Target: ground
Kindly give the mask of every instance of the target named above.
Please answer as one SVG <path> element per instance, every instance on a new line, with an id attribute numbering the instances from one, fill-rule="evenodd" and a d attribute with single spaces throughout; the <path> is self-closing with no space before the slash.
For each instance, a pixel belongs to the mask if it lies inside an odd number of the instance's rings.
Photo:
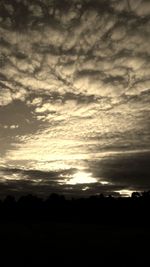
<path id="1" fill-rule="evenodd" d="M 149 266 L 150 261 L 149 256 L 150 227 L 119 226 L 109 225 L 78 223 L 60 223 L 44 221 L 38 222 L 29 221 L 23 222 L 9 221 L 0 223 L 1 256 L 1 266 L 9 266 L 8 264 L 15 266 L 24 266 L 28 267 L 33 266 L 90 266 L 122 266 L 120 267 L 129 266 Z"/>

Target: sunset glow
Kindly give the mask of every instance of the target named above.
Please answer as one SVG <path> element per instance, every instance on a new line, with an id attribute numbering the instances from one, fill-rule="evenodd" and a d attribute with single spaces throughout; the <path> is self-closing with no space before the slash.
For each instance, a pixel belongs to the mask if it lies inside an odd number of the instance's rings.
<path id="1" fill-rule="evenodd" d="M 72 178 L 66 181 L 66 184 L 74 185 L 79 184 L 85 184 L 96 183 L 97 181 L 97 179 L 90 176 L 93 174 L 89 173 L 82 172 L 78 172 L 74 174 Z"/>

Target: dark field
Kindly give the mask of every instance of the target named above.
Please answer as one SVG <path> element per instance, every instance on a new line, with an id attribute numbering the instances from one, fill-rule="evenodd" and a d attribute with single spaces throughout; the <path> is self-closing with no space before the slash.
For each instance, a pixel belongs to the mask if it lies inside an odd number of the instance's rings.
<path id="1" fill-rule="evenodd" d="M 85 223 L 60 223 L 44 221 L 37 222 L 33 221 L 24 221 L 26 222 L 18 221 L 4 221 L 0 223 L 0 232 L 1 252 L 0 259 L 1 263 L 0 266 L 71 266 L 146 266 L 150 266 L 150 227 L 138 226 L 134 227 L 124 226 L 120 226 L 102 225 L 94 223 L 87 224 Z"/>
<path id="2" fill-rule="evenodd" d="M 0 254 L 0 266 L 19 266 L 24 267 L 41 266 L 118 266 L 122 267 L 129 266 L 150 266 L 150 192 L 141 194 L 134 193 L 131 198 L 121 198 L 105 197 L 101 195 L 96 197 L 90 197 L 86 199 L 77 199 L 67 200 L 63 197 L 55 194 L 51 195 L 48 199 L 44 200 L 31 195 L 24 196 L 16 201 L 12 196 L 8 196 L 5 200 L 0 202 L 0 241 L 1 245 Z"/>

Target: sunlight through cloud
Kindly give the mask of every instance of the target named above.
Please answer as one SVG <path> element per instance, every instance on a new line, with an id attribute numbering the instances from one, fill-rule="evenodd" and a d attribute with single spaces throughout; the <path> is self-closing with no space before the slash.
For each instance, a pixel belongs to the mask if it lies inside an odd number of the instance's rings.
<path id="1" fill-rule="evenodd" d="M 89 173 L 78 171 L 80 172 L 75 173 L 72 177 L 72 178 L 65 180 L 65 183 L 68 184 L 73 185 L 80 184 L 84 184 L 97 183 L 97 179 L 93 177 L 91 177 L 91 173 Z"/>
<path id="2" fill-rule="evenodd" d="M 122 189 L 124 190 L 120 190 L 114 191 L 120 194 L 121 196 L 126 197 L 130 197 L 134 191 L 129 189 Z"/>

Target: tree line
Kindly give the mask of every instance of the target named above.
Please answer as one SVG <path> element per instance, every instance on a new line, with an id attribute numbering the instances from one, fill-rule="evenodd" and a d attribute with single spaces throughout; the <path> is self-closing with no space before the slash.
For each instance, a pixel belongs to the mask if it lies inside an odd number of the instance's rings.
<path id="1" fill-rule="evenodd" d="M 85 198 L 78 198 L 66 199 L 64 195 L 54 194 L 56 193 L 51 194 L 47 199 L 43 199 L 35 195 L 30 194 L 21 196 L 17 201 L 15 197 L 10 195 L 6 196 L 4 200 L 0 200 L 0 220 L 4 220 L 8 219 L 15 220 L 44 220 L 57 221 L 80 222 L 95 222 L 104 223 L 127 224 L 136 223 L 145 224 L 150 223 L 150 191 L 140 193 L 138 192 L 133 192 L 131 197 L 121 197 L 105 196 L 102 194 Z"/>

